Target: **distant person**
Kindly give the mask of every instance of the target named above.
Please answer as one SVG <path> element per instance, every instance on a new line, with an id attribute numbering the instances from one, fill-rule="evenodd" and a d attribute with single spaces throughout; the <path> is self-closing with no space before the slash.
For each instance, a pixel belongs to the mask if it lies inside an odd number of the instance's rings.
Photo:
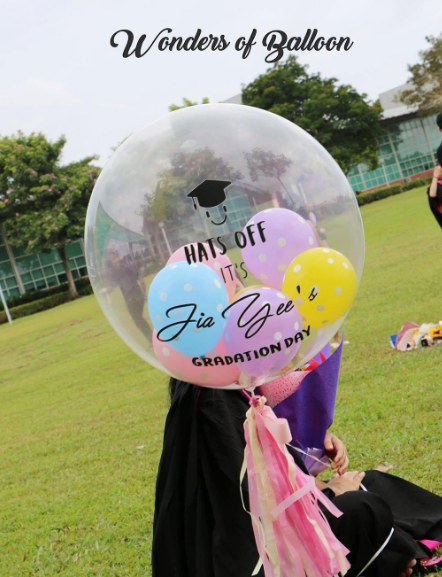
<path id="1" fill-rule="evenodd" d="M 110 266 L 107 270 L 108 282 L 108 286 L 101 290 L 106 294 L 110 294 L 118 285 L 120 289 L 128 311 L 135 325 L 150 342 L 151 331 L 147 321 L 143 318 L 143 313 L 146 303 L 146 285 L 144 279 L 139 279 L 140 268 L 138 264 L 130 259 L 122 258 L 116 248 L 112 247 L 110 250 Z"/>
<path id="2" fill-rule="evenodd" d="M 442 169 L 440 164 L 437 164 L 435 168 L 434 168 L 432 181 L 430 185 L 427 190 L 430 208 L 438 223 L 442 229 Z M 438 150 L 438 154 L 442 154 L 442 143 Z"/>
<path id="3" fill-rule="evenodd" d="M 439 165 L 442 166 L 442 143 L 441 143 L 437 151 L 437 157 Z M 440 112 L 437 117 L 436 120 L 436 122 L 440 131 L 442 132 L 442 112 Z"/>

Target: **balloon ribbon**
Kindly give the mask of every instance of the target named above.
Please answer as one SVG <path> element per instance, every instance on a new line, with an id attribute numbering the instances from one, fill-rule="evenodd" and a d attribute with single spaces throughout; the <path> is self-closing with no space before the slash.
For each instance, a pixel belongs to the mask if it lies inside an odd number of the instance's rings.
<path id="1" fill-rule="evenodd" d="M 337 517 L 343 515 L 324 494 L 316 487 L 314 478 L 303 473 L 295 463 L 286 446 L 291 440 L 291 433 L 286 419 L 277 418 L 263 396 L 252 396 L 249 401 L 250 405 L 244 426 L 246 443 L 244 464 L 241 476 L 241 482 L 247 469 L 250 513 L 260 559 L 254 575 L 263 564 L 266 577 L 327 577 L 339 574 L 345 575 L 350 566 L 346 558 L 349 551 L 337 540 L 319 506 L 319 502 L 332 514 Z"/>

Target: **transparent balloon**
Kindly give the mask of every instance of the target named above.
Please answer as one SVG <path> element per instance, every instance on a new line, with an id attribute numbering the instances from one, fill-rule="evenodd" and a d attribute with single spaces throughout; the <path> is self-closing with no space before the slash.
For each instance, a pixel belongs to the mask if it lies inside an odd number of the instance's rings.
<path id="1" fill-rule="evenodd" d="M 86 219 L 85 249 L 88 269 L 94 292 L 110 323 L 129 347 L 148 363 L 170 375 L 203 386 L 227 388 L 249 387 L 267 383 L 305 364 L 331 340 L 347 314 L 362 273 L 364 254 L 363 227 L 355 196 L 345 175 L 327 151 L 311 136 L 296 125 L 271 113 L 243 105 L 216 104 L 190 107 L 170 113 L 131 136 L 116 151 L 103 170 L 94 188 Z M 332 281 L 325 282 L 331 261 L 334 267 Z M 320 249 L 333 254 L 318 258 Z M 329 292 L 321 299 L 321 286 Z"/>

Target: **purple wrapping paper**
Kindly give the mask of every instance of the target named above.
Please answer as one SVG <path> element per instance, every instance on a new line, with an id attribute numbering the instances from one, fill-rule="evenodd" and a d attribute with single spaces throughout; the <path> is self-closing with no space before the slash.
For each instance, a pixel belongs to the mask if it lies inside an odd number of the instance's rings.
<path id="1" fill-rule="evenodd" d="M 341 344 L 332 355 L 305 377 L 297 391 L 272 409 L 278 417 L 287 419 L 292 435 L 292 445 L 310 453 L 314 449 L 319 449 L 324 456 L 324 437 L 333 420 L 342 351 L 342 339 Z M 312 459 L 305 457 L 306 461 L 312 463 Z M 320 457 L 315 451 L 315 456 Z"/>

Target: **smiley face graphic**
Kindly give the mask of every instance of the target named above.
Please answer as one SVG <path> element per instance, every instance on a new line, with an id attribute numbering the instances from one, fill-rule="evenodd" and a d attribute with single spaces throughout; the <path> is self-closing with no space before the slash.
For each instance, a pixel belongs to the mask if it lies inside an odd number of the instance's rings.
<path id="1" fill-rule="evenodd" d="M 206 216 L 212 224 L 219 226 L 223 225 L 227 219 L 227 209 L 224 203 L 226 199 L 225 189 L 232 183 L 230 181 L 212 180 L 205 180 L 205 181 L 192 190 L 187 196 L 192 199 L 195 210 L 198 210 L 198 205 L 202 208 L 213 208 L 221 205 L 224 212 L 225 213 L 223 219 L 219 222 L 212 219 L 209 210 L 206 211 Z"/>

